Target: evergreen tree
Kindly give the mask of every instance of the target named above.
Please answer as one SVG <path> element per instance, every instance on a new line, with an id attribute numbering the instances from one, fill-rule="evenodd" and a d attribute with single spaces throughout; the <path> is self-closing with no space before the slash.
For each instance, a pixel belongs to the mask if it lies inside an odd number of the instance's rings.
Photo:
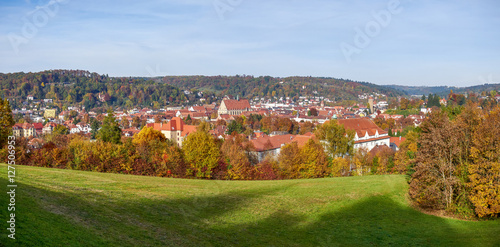
<path id="1" fill-rule="evenodd" d="M 98 129 L 99 131 L 100 124 L 95 118 L 91 118 L 90 123 L 91 121 L 90 125 L 91 131 L 90 130 L 91 135 L 91 139 L 96 139 L 98 134 Z"/>
<path id="2" fill-rule="evenodd" d="M 107 116 L 104 118 L 102 126 L 98 133 L 98 138 L 105 142 L 109 142 L 117 144 L 121 143 L 121 130 L 118 123 L 111 110 L 109 110 Z"/>

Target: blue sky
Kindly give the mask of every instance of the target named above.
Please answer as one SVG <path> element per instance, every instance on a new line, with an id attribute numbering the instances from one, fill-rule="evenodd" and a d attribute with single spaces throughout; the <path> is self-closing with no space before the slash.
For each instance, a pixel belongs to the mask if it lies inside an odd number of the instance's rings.
<path id="1" fill-rule="evenodd" d="M 458 0 L 454 1 L 424 0 L 374 0 L 368 1 L 310 0 L 306 1 L 248 0 L 189 0 L 123 1 L 90 0 L 86 1 L 68 0 L 3 0 L 0 5 L 0 72 L 39 71 L 50 69 L 81 69 L 113 76 L 212 75 L 227 75 L 316 76 L 344 78 L 381 84 L 465 86 L 500 82 L 500 2 L 492 0 Z"/>

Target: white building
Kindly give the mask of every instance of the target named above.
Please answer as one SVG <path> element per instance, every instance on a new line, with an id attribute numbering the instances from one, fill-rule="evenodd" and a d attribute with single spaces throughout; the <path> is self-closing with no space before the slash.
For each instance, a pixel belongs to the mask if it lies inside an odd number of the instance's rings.
<path id="1" fill-rule="evenodd" d="M 355 130 L 355 135 L 354 139 L 355 143 L 353 148 L 356 149 L 363 147 L 369 151 L 373 148 L 380 145 L 385 145 L 390 148 L 390 137 L 387 132 L 378 127 L 374 122 L 367 118 L 355 118 L 351 119 L 346 119 L 338 120 L 339 124 L 343 125 L 345 129 Z"/>

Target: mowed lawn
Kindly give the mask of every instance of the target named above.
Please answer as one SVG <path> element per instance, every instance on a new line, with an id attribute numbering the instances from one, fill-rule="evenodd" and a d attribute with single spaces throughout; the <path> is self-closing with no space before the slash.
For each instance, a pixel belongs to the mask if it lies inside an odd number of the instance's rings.
<path id="1" fill-rule="evenodd" d="M 0 243 L 5 246 L 389 246 L 500 246 L 500 221 L 463 221 L 427 215 L 411 208 L 406 200 L 407 186 L 404 176 L 374 176 L 278 181 L 216 181 L 175 179 L 17 166 L 16 173 L 17 185 L 16 203 L 17 227 L 15 242 L 7 238 L 7 167 L 3 163 L 0 167 L 0 186 L 4 192 L 0 195 L 1 228 Z"/>

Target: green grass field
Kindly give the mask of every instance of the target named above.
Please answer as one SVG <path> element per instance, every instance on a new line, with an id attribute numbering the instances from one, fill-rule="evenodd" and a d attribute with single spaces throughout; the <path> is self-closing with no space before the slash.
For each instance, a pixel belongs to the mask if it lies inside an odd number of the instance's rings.
<path id="1" fill-rule="evenodd" d="M 426 215 L 411 208 L 406 199 L 407 185 L 403 176 L 376 176 L 280 181 L 216 181 L 173 179 L 18 166 L 16 171 L 17 187 L 16 202 L 17 228 L 15 241 L 7 239 L 7 165 L 0 165 L 0 186 L 3 191 L 0 197 L 1 224 L 0 243 L 5 246 L 389 246 L 500 246 L 500 220 L 471 222 Z"/>

